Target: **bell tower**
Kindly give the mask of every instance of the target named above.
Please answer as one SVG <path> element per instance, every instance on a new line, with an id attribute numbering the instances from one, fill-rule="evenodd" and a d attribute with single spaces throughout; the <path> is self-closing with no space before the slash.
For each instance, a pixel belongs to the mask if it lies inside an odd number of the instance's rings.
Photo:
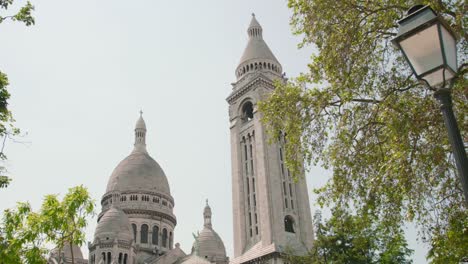
<path id="1" fill-rule="evenodd" d="M 257 109 L 257 102 L 266 98 L 275 89 L 274 81 L 286 81 L 282 73 L 282 67 L 263 39 L 263 30 L 253 14 L 247 31 L 249 38 L 248 42 L 235 73 L 238 80 L 233 84 L 232 93 L 228 96 L 231 143 L 232 179 L 232 189 L 234 228 L 234 257 L 231 263 L 283 263 L 280 255 L 288 248 L 297 254 L 304 254 L 312 247 L 313 231 L 307 186 L 303 177 L 296 184 L 292 179 L 284 163 L 284 140 L 277 143 L 269 144 L 265 126 L 261 122 L 261 116 Z"/>

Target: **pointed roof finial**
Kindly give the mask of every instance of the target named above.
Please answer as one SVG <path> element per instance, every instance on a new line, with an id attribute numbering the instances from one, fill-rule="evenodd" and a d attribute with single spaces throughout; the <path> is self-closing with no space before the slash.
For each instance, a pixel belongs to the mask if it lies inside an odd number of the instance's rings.
<path id="1" fill-rule="evenodd" d="M 206 206 L 209 206 L 208 201 L 208 199 L 206 199 Z"/>
<path id="2" fill-rule="evenodd" d="M 140 117 L 142 117 L 143 112 L 140 108 Z"/>
<path id="3" fill-rule="evenodd" d="M 258 21 L 257 20 L 254 13 L 252 13 L 252 17 L 248 30 L 248 34 L 250 38 L 262 38 L 262 28 Z"/>

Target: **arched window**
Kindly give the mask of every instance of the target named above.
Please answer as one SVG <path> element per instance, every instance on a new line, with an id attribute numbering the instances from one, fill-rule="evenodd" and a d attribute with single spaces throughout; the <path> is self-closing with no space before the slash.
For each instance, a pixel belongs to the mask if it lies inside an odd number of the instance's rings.
<path id="1" fill-rule="evenodd" d="M 137 231 L 137 227 L 136 224 L 132 224 L 133 234 L 134 238 L 134 242 L 136 242 Z"/>
<path id="2" fill-rule="evenodd" d="M 173 235 L 171 231 L 169 234 L 169 248 L 172 249 L 173 239 Z"/>
<path id="3" fill-rule="evenodd" d="M 141 239 L 140 238 L 141 243 L 148 243 L 148 225 L 144 224 L 141 227 L 140 235 Z"/>
<path id="4" fill-rule="evenodd" d="M 163 247 L 167 247 L 167 239 L 168 233 L 167 235 L 167 230 L 168 229 L 164 228 L 162 234 L 162 245 Z"/>
<path id="5" fill-rule="evenodd" d="M 123 258 L 123 254 L 121 253 L 119 253 L 118 262 L 120 264 L 122 264 Z"/>
<path id="6" fill-rule="evenodd" d="M 246 102 L 242 107 L 242 119 L 245 121 L 249 121 L 253 119 L 253 104 L 250 102 Z"/>
<path id="7" fill-rule="evenodd" d="M 158 245 L 159 229 L 159 227 L 157 226 L 153 226 L 152 239 L 152 244 L 154 245 Z"/>
<path id="8" fill-rule="evenodd" d="M 104 264 L 106 260 L 106 254 L 107 253 L 103 252 L 102 252 L 101 256 L 102 254 L 101 258 L 103 261 Z"/>
<path id="9" fill-rule="evenodd" d="M 284 221 L 285 227 L 285 231 L 291 233 L 295 233 L 294 228 L 294 219 L 290 216 L 289 215 L 285 217 Z"/>
<path id="10" fill-rule="evenodd" d="M 111 252 L 108 252 L 107 255 L 107 264 L 111 264 L 112 259 Z"/>
<path id="11" fill-rule="evenodd" d="M 124 254 L 124 259 L 123 264 L 127 264 L 127 260 L 128 256 L 127 254 Z"/>

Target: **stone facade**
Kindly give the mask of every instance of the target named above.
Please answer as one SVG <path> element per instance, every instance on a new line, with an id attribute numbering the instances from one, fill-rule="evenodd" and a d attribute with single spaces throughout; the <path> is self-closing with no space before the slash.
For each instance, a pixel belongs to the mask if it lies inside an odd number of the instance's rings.
<path id="1" fill-rule="evenodd" d="M 93 241 L 88 244 L 89 252 L 89 264 L 158 264 L 203 263 L 228 264 L 229 260 L 222 241 L 218 234 L 213 230 L 211 219 L 212 215 L 211 208 L 207 205 L 204 210 L 204 228 L 196 238 L 195 248 L 190 255 L 185 254 L 178 243 L 173 248 L 174 232 L 177 221 L 173 211 L 175 203 L 170 191 L 170 187 L 166 175 L 160 166 L 148 153 L 146 149 L 146 125 L 141 115 L 136 124 L 134 149 L 114 170 L 108 182 L 106 191 L 101 200 L 102 210 L 98 217 L 98 222 Z"/>
<path id="2" fill-rule="evenodd" d="M 281 138 L 278 143 L 268 144 L 268 136 L 262 123 L 260 114 L 257 109 L 257 102 L 266 98 L 274 89 L 274 80 L 286 81 L 282 73 L 282 67 L 264 41 L 261 27 L 253 14 L 251 23 L 248 29 L 249 41 L 236 71 L 237 80 L 233 85 L 233 89 L 227 100 L 229 107 L 231 143 L 232 178 L 232 195 L 234 223 L 234 258 L 231 263 L 282 263 L 281 255 L 287 248 L 298 254 L 305 254 L 312 246 L 313 237 L 312 222 L 307 188 L 304 178 L 295 183 L 292 178 L 284 163 L 284 150 L 285 138 Z"/>
<path id="3" fill-rule="evenodd" d="M 141 115 L 136 124 L 134 149 L 114 170 L 108 182 L 107 188 L 101 200 L 102 210 L 98 217 L 98 222 L 93 241 L 88 243 L 89 253 L 89 260 L 84 259 L 79 248 L 74 246 L 75 263 L 105 264 L 197 264 L 284 263 L 282 256 L 287 248 L 299 254 L 305 254 L 312 246 L 313 237 L 311 216 L 307 188 L 304 178 L 294 183 L 284 163 L 284 150 L 285 138 L 280 138 L 278 143 L 269 144 L 265 128 L 260 120 L 260 114 L 257 110 L 257 102 L 267 97 L 274 89 L 274 80 L 286 81 L 282 73 L 282 67 L 263 39 L 263 29 L 253 15 L 248 31 L 249 41 L 236 71 L 237 79 L 227 100 L 229 104 L 232 168 L 232 198 L 234 222 L 234 259 L 230 262 L 227 256 L 223 241 L 213 229 L 211 208 L 207 204 L 203 212 L 204 224 L 202 231 L 196 235 L 191 254 L 187 255 L 180 248 L 179 244 L 173 245 L 177 220 L 173 212 L 175 204 L 166 175 L 160 166 L 149 154 L 146 149 L 146 125 Z M 70 256 L 65 252 L 72 252 L 65 247 L 62 251 L 53 250 L 48 263 L 70 263 Z"/>
<path id="4" fill-rule="evenodd" d="M 101 200 L 102 210 L 98 217 L 98 227 L 95 234 L 95 241 L 89 244 L 90 254 L 90 264 L 104 262 L 109 264 L 114 263 L 130 264 L 137 263 L 152 263 L 167 252 L 173 249 L 174 231 L 177 221 L 173 212 L 174 200 L 170 193 L 170 188 L 166 175 L 160 166 L 148 153 L 146 149 L 146 125 L 141 115 L 136 124 L 134 149 L 114 170 L 109 180 L 106 191 Z M 128 233 L 129 235 L 124 238 L 117 237 L 111 246 L 119 248 L 124 248 L 129 252 L 115 251 L 99 252 L 97 249 L 104 239 L 99 230 L 109 229 L 116 233 Z M 119 219 L 102 223 L 110 211 L 122 211 L 127 218 L 128 225 L 119 229 L 108 227 L 114 225 Z M 123 252 L 123 259 L 119 256 Z"/>

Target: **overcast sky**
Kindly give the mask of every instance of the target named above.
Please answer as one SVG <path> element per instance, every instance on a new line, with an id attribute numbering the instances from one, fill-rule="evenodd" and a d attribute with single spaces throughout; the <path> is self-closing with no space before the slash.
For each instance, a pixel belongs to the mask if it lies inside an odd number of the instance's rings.
<path id="1" fill-rule="evenodd" d="M 213 225 L 224 241 L 229 257 L 233 251 L 230 153 L 227 97 L 235 80 L 234 73 L 248 38 L 246 31 L 253 11 L 262 26 L 264 38 L 290 78 L 306 70 L 313 48 L 296 49 L 301 37 L 293 36 L 289 25 L 290 11 L 285 0 L 238 0 L 232 1 L 210 0 L 162 1 L 82 0 L 78 1 L 42 0 L 31 0 L 35 7 L 36 26 L 30 27 L 8 21 L 1 24 L 0 70 L 8 74 L 11 94 L 10 107 L 24 136 L 8 142 L 5 150 L 8 157 L 7 167 L 14 182 L 6 189 L 0 190 L 0 210 L 13 207 L 17 201 L 29 201 L 35 209 L 39 208 L 44 195 L 52 193 L 63 194 L 71 187 L 82 184 L 89 189 L 100 210 L 99 204 L 112 171 L 132 150 L 134 125 L 142 108 L 148 131 L 147 138 L 148 151 L 159 163 L 167 175 L 175 203 L 174 211 L 178 221 L 175 231 L 175 239 L 186 253 L 190 253 L 194 232 L 202 229 L 205 199 L 209 199 L 213 212 Z M 325 182 L 330 173 L 315 167 L 307 176 L 309 190 Z M 415 250 L 415 263 L 424 263 L 425 249 L 415 241 L 415 231 L 407 229 L 410 245 Z M 87 240 L 92 240 L 96 222 L 95 216 L 87 229 Z M 316 210 L 315 197 L 311 194 L 312 213 Z M 82 251 L 87 257 L 88 251 L 84 244 Z"/>

